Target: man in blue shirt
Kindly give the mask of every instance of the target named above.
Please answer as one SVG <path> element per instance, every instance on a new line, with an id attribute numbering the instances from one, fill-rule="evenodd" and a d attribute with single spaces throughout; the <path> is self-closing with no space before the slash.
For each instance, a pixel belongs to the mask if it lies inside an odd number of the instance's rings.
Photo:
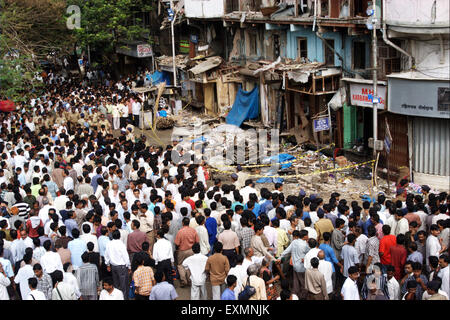
<path id="1" fill-rule="evenodd" d="M 73 240 L 68 243 L 68 249 L 70 250 L 71 254 L 71 260 L 73 267 L 74 270 L 76 270 L 83 265 L 83 260 L 82 262 L 81 256 L 83 253 L 87 251 L 87 246 L 85 242 L 83 240 L 79 239 L 80 231 L 77 229 L 73 229 L 72 232 Z"/>
<path id="2" fill-rule="evenodd" d="M 332 247 L 330 246 L 331 234 L 330 232 L 325 232 L 323 235 L 324 244 L 323 242 L 319 247 L 319 249 L 323 251 L 325 255 L 325 261 L 328 261 L 332 263 L 333 274 L 335 270 L 334 264 L 338 265 L 341 269 L 341 274 L 343 271 L 343 267 L 336 257 L 335 253 Z"/>
<path id="3" fill-rule="evenodd" d="M 78 228 L 78 226 L 77 222 L 73 219 L 74 215 L 74 211 L 68 211 L 67 214 L 67 218 L 64 222 L 65 226 L 66 226 L 67 236 L 73 238 L 73 236 L 72 234 L 73 230 Z"/>
<path id="4" fill-rule="evenodd" d="M 175 300 L 178 296 L 176 292 L 175 287 L 167 282 L 164 273 L 161 271 L 157 271 L 154 276 L 157 283 L 152 289 L 149 298 L 149 300 Z"/>
<path id="5" fill-rule="evenodd" d="M 217 222 L 215 218 L 214 217 L 210 217 L 211 211 L 208 207 L 204 211 L 206 218 L 205 226 L 208 232 L 209 240 L 210 247 L 213 248 L 215 241 L 216 243 L 217 227 Z"/>
<path id="6" fill-rule="evenodd" d="M 234 290 L 236 286 L 237 282 L 237 277 L 233 275 L 228 275 L 226 279 L 227 287 L 224 291 L 221 296 L 221 300 L 236 300 L 236 298 Z"/>

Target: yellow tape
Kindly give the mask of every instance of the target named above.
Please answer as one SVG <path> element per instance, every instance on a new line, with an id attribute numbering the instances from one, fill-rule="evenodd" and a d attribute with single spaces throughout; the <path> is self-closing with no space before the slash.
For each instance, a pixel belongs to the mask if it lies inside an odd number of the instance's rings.
<path id="1" fill-rule="evenodd" d="M 359 167 L 368 164 L 372 163 L 372 167 L 375 160 L 371 160 L 369 161 L 368 161 L 340 168 L 335 168 L 327 170 L 317 170 L 310 173 L 305 174 L 289 175 L 275 175 L 271 176 L 265 175 L 248 175 L 248 177 L 259 178 L 287 178 L 302 177 L 327 173 L 343 171 L 349 169 Z M 231 174 L 235 172 L 231 171 L 226 171 L 213 168 L 209 168 L 209 170 L 210 170 L 223 173 L 229 173 Z"/>

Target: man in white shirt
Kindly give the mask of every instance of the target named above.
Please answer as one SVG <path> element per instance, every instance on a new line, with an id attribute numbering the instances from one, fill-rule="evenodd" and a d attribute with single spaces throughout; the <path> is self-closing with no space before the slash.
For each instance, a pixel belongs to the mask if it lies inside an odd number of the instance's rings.
<path id="1" fill-rule="evenodd" d="M 63 174 L 64 179 L 63 182 L 63 188 L 64 188 L 66 192 L 70 190 L 74 190 L 74 183 L 73 178 L 69 176 L 69 173 L 67 169 L 64 169 Z"/>
<path id="2" fill-rule="evenodd" d="M 45 295 L 42 291 L 38 290 L 37 289 L 38 282 L 36 278 L 33 276 L 28 279 L 27 282 L 29 288 L 29 292 L 25 300 L 47 300 Z"/>
<path id="3" fill-rule="evenodd" d="M 400 298 L 400 286 L 398 282 L 394 277 L 395 273 L 395 267 L 391 265 L 388 265 L 386 270 L 387 274 L 387 282 L 389 297 L 390 300 L 399 300 Z"/>
<path id="4" fill-rule="evenodd" d="M 31 263 L 32 259 L 32 255 L 30 254 L 25 254 L 23 258 L 24 262 L 25 262 L 25 266 L 21 267 L 18 272 L 14 279 L 15 283 L 20 285 L 20 290 L 22 298 L 22 300 L 26 300 L 28 295 L 30 291 L 28 280 L 30 278 L 34 278 L 35 275 Z"/>
<path id="5" fill-rule="evenodd" d="M 200 243 L 195 243 L 192 247 L 193 255 L 187 258 L 183 261 L 182 265 L 185 269 L 190 271 L 191 275 L 190 277 L 191 283 L 191 300 L 206 300 L 207 296 L 205 283 L 207 275 L 204 271 L 205 270 L 206 262 L 208 258 L 204 254 L 200 253 Z"/>
<path id="6" fill-rule="evenodd" d="M 255 186 L 252 180 L 250 179 L 249 179 L 245 181 L 245 184 L 246 186 L 240 190 L 240 193 L 243 198 L 244 204 L 246 204 L 249 200 L 249 195 L 252 193 L 256 194 L 258 198 L 260 197 L 259 192 L 253 187 Z"/>
<path id="7" fill-rule="evenodd" d="M 114 286 L 120 289 L 124 294 L 125 300 L 128 300 L 129 280 L 128 282 L 129 274 L 131 271 L 131 266 L 128 253 L 125 244 L 120 240 L 121 234 L 119 230 L 114 230 L 112 234 L 113 240 L 109 242 L 106 246 L 105 255 L 105 263 L 109 272 L 111 272 L 114 280 Z"/>
<path id="8" fill-rule="evenodd" d="M 446 293 L 448 298 L 449 296 L 450 298 L 450 287 L 449 289 L 450 283 L 449 275 L 450 271 L 449 267 L 450 257 L 444 254 L 439 257 L 439 263 L 441 267 L 441 269 L 438 274 L 438 275 L 442 280 L 441 288 L 440 289 Z"/>
<path id="9" fill-rule="evenodd" d="M 157 240 L 153 247 L 153 258 L 155 261 L 157 271 L 160 271 L 164 273 L 168 282 L 172 284 L 174 279 L 170 276 L 172 269 L 172 265 L 174 262 L 173 248 L 171 242 L 164 237 L 165 234 L 163 229 L 159 229 L 157 233 Z"/>
<path id="10" fill-rule="evenodd" d="M 124 300 L 124 296 L 121 290 L 114 288 L 112 278 L 105 278 L 103 281 L 103 289 L 100 294 L 99 300 Z"/>
<path id="11" fill-rule="evenodd" d="M 358 226 L 357 226 L 354 233 L 356 236 L 355 248 L 359 256 L 359 261 L 361 264 L 364 263 L 365 259 L 365 254 L 368 237 L 362 232 L 362 228 Z"/>
<path id="12" fill-rule="evenodd" d="M 58 253 L 54 252 L 51 251 L 51 242 L 50 240 L 46 240 L 43 244 L 43 246 L 46 251 L 46 253 L 41 257 L 40 262 L 41 265 L 45 274 L 52 274 L 54 271 L 59 270 L 63 273 L 63 267 L 61 259 L 61 257 Z"/>
<path id="13" fill-rule="evenodd" d="M 241 291 L 242 291 L 244 286 L 244 282 L 247 277 L 247 270 L 248 266 L 245 267 L 243 264 L 244 258 L 241 254 L 236 257 L 236 266 L 230 269 L 227 276 L 232 275 L 236 276 L 237 280 L 236 286 L 234 289 L 236 300 L 238 300 L 238 296 Z"/>
<path id="14" fill-rule="evenodd" d="M 96 235 L 92 234 L 91 226 L 87 224 L 82 224 L 83 234 L 78 237 L 86 243 L 86 245 L 90 242 L 94 243 L 94 247 L 93 251 L 95 252 L 99 252 L 98 243 L 98 241 Z"/>
<path id="15" fill-rule="evenodd" d="M 430 227 L 430 234 L 427 239 L 426 242 L 426 261 L 428 269 L 429 270 L 430 270 L 429 261 L 428 257 L 433 256 L 439 257 L 442 252 L 446 250 L 446 248 L 442 248 L 440 243 L 438 239 L 438 236 L 440 232 L 438 225 L 434 224 L 433 223 Z"/>
<path id="16" fill-rule="evenodd" d="M 206 256 L 210 251 L 211 250 L 209 241 L 209 237 L 208 232 L 205 226 L 205 217 L 202 215 L 197 215 L 199 216 L 195 217 L 196 222 L 198 225 L 195 229 L 198 235 L 200 240 L 199 245 L 200 243 L 200 249 L 202 254 Z"/>
<path id="17" fill-rule="evenodd" d="M 325 255 L 324 251 L 320 250 L 317 255 L 319 259 L 319 264 L 318 269 L 324 276 L 326 284 L 327 289 L 327 293 L 330 295 L 333 291 L 333 279 L 332 281 L 333 275 L 333 267 L 331 262 L 325 260 Z"/>
<path id="18" fill-rule="evenodd" d="M 304 263 L 305 269 L 309 269 L 312 268 L 311 263 L 311 259 L 318 256 L 318 253 L 321 251 L 318 247 L 317 249 L 318 241 L 313 238 L 309 238 L 308 241 L 308 245 L 310 248 L 310 249 L 306 254 L 304 258 Z"/>
<path id="19" fill-rule="evenodd" d="M 348 269 L 348 271 L 349 277 L 346 279 L 341 290 L 341 294 L 343 298 L 343 300 L 360 300 L 360 297 L 357 284 L 356 282 L 359 276 L 359 272 L 357 266 L 353 266 Z"/>

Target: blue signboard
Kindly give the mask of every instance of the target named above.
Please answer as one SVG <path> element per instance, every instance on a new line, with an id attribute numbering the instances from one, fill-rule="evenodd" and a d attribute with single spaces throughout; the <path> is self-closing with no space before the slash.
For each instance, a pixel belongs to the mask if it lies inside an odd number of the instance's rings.
<path id="1" fill-rule="evenodd" d="M 198 36 L 196 35 L 190 35 L 190 41 L 195 44 L 199 43 L 198 42 Z"/>
<path id="2" fill-rule="evenodd" d="M 317 132 L 329 130 L 330 128 L 329 118 L 327 117 L 323 117 L 325 118 L 314 119 L 313 122 L 314 128 L 314 132 Z"/>

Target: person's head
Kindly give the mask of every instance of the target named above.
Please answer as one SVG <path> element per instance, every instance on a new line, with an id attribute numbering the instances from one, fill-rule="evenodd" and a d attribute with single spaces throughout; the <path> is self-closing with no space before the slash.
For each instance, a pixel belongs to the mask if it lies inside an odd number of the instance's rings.
<path id="1" fill-rule="evenodd" d="M 165 276 L 163 272 L 159 270 L 157 271 L 156 272 L 154 277 L 157 283 L 161 283 L 161 282 L 165 281 Z"/>
<path id="2" fill-rule="evenodd" d="M 28 283 L 30 290 L 34 290 L 36 289 L 38 284 L 38 280 L 34 277 L 32 277 L 28 279 Z"/>
<path id="3" fill-rule="evenodd" d="M 323 238 L 324 242 L 329 242 L 331 238 L 331 233 L 329 232 L 324 232 L 323 234 Z"/>
<path id="4" fill-rule="evenodd" d="M 438 225 L 436 224 L 432 224 L 430 227 L 430 232 L 433 236 L 437 237 L 440 233 L 440 230 Z"/>
<path id="5" fill-rule="evenodd" d="M 213 247 L 214 253 L 221 253 L 223 249 L 223 244 L 221 242 L 217 241 L 214 245 Z"/>
<path id="6" fill-rule="evenodd" d="M 59 270 L 55 270 L 57 271 L 54 271 L 52 275 L 53 285 L 54 286 L 59 282 L 63 282 L 63 272 Z"/>
<path id="7" fill-rule="evenodd" d="M 43 274 L 43 270 L 41 265 L 40 263 L 36 263 L 33 267 L 33 270 L 36 277 L 41 278 Z"/>
<path id="8" fill-rule="evenodd" d="M 409 280 L 406 285 L 408 293 L 416 293 L 418 282 L 415 280 Z"/>
<path id="9" fill-rule="evenodd" d="M 244 253 L 247 258 L 251 258 L 253 255 L 254 251 L 252 247 L 248 247 L 244 249 Z"/>
<path id="10" fill-rule="evenodd" d="M 113 280 L 112 277 L 107 277 L 103 279 L 103 289 L 109 292 L 111 292 L 114 288 L 113 284 Z"/>
<path id="11" fill-rule="evenodd" d="M 413 271 L 412 263 L 413 263 L 412 261 L 408 260 L 405 263 L 404 268 L 405 274 L 411 274 Z"/>
<path id="12" fill-rule="evenodd" d="M 199 254 L 201 250 L 200 249 L 200 244 L 198 243 L 194 243 L 192 247 L 192 250 L 194 254 Z"/>
<path id="13" fill-rule="evenodd" d="M 439 265 L 440 265 L 442 269 L 447 267 L 450 261 L 450 256 L 447 254 L 443 254 L 439 256 Z"/>
<path id="14" fill-rule="evenodd" d="M 228 275 L 226 279 L 226 283 L 228 288 L 231 290 L 232 290 L 236 287 L 237 281 L 237 277 L 234 275 Z"/>
<path id="15" fill-rule="evenodd" d="M 72 235 L 73 239 L 78 239 L 80 235 L 80 231 L 76 228 L 75 227 L 72 231 Z"/>
<path id="16" fill-rule="evenodd" d="M 387 265 L 386 267 L 386 271 L 388 280 L 389 280 L 394 277 L 395 273 L 395 267 L 391 265 Z"/>
<path id="17" fill-rule="evenodd" d="M 359 276 L 359 271 L 357 267 L 356 266 L 352 266 L 348 268 L 348 273 L 350 278 L 354 281 L 356 281 L 356 280 Z"/>
<path id="18" fill-rule="evenodd" d="M 319 259 L 317 257 L 313 257 L 310 262 L 313 269 L 314 267 L 314 269 L 318 268 L 319 264 Z"/>
<path id="19" fill-rule="evenodd" d="M 371 225 L 366 229 L 368 230 L 368 234 L 369 238 L 376 236 L 376 228 L 372 225 Z"/>
<path id="20" fill-rule="evenodd" d="M 441 286 L 441 282 L 440 281 L 432 280 L 427 283 L 427 292 L 429 295 L 433 295 L 437 293 L 438 293 L 439 290 Z"/>

